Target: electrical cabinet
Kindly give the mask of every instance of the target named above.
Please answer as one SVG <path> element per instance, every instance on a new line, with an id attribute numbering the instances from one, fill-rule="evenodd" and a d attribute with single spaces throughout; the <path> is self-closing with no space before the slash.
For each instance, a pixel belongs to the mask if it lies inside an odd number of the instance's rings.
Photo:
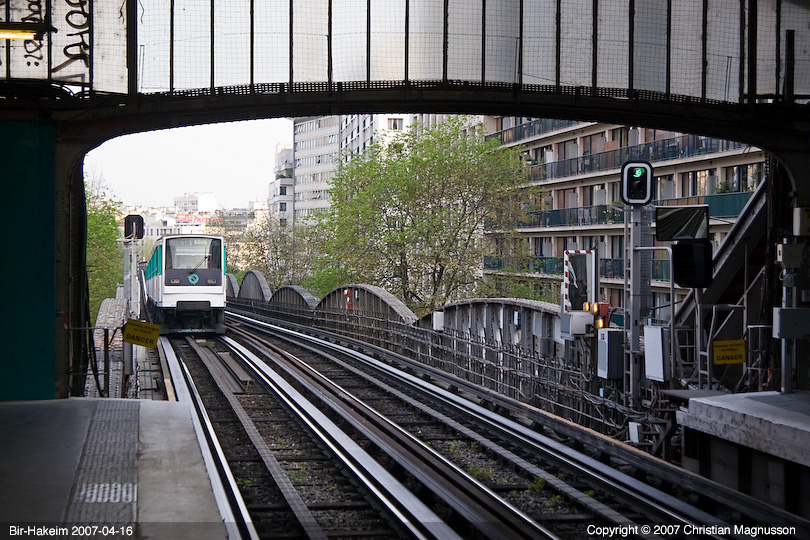
<path id="1" fill-rule="evenodd" d="M 620 329 L 610 329 L 604 328 L 598 330 L 597 339 L 597 349 L 598 353 L 597 364 L 597 374 L 600 378 L 607 379 L 622 379 L 624 370 L 624 356 L 623 343 L 624 331 Z"/>
<path id="2" fill-rule="evenodd" d="M 645 355 L 645 372 L 648 379 L 653 381 L 664 382 L 669 379 L 670 367 L 670 336 L 669 328 L 660 326 L 644 326 Z"/>

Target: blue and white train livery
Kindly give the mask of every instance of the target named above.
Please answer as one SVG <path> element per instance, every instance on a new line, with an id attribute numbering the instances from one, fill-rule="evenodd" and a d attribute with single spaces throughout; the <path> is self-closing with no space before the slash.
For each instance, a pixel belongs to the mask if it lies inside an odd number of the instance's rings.
<path id="1" fill-rule="evenodd" d="M 224 237 L 216 235 L 195 234 L 191 235 L 166 235 L 158 240 L 144 272 L 147 299 L 146 306 L 153 323 L 161 325 L 161 334 L 198 332 L 203 333 L 225 333 L 224 312 L 226 297 L 226 251 Z"/>

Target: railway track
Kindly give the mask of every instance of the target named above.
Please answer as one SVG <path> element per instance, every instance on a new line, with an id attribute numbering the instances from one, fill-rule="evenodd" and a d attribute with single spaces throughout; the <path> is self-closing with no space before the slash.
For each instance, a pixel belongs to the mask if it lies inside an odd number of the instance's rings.
<path id="1" fill-rule="evenodd" d="M 399 488 L 387 472 L 372 460 L 327 418 L 274 374 L 266 375 L 234 360 L 234 351 L 221 343 L 182 338 L 172 340 L 172 347 L 188 368 L 190 378 L 198 390 L 223 451 L 224 460 L 233 477 L 256 532 L 250 538 L 453 538 L 453 532 L 421 502 L 406 490 Z"/>
<path id="2" fill-rule="evenodd" d="M 188 369 L 187 377 L 199 394 L 222 447 L 226 462 L 247 508 L 257 537 L 341 538 L 346 536 L 377 538 L 558 538 L 522 515 L 481 484 L 387 420 L 355 403 L 342 409 L 343 419 L 365 425 L 364 433 L 396 460 L 397 464 L 409 473 L 407 487 L 294 389 L 254 355 L 235 342 L 225 339 L 230 350 L 221 343 L 199 341 L 192 338 L 172 339 L 172 347 Z M 286 438 L 279 437 L 278 424 L 291 423 L 294 415 L 298 426 L 281 434 L 301 438 L 304 426 L 309 437 L 318 438 L 318 445 L 298 444 L 296 452 L 288 453 Z M 451 508 L 455 523 L 452 528 L 415 494 L 414 483 L 433 493 L 444 512 Z M 327 397 L 327 387 L 333 386 L 332 397 L 340 398 L 339 389 L 327 382 L 315 392 Z M 335 493 L 348 483 L 359 484 L 358 494 Z M 323 496 L 336 495 L 339 501 L 322 502 Z M 269 430 L 256 424 L 270 422 Z M 238 364 L 233 355 L 242 357 Z M 342 529 L 335 523 L 346 523 Z"/>
<path id="3" fill-rule="evenodd" d="M 353 439 L 377 461 L 397 469 L 397 480 L 417 493 L 429 493 L 431 506 L 439 509 L 443 519 L 453 523 L 456 530 L 465 538 L 519 539 L 532 538 L 557 538 L 556 535 L 521 512 L 495 493 L 484 483 L 475 478 L 378 411 L 353 395 L 344 388 L 278 347 L 254 336 L 244 335 L 239 336 L 248 342 L 257 354 L 263 354 L 263 359 L 246 350 L 242 351 L 251 361 L 259 363 L 266 359 L 274 364 L 273 369 L 284 371 L 284 376 L 312 401 L 332 415 L 336 415 L 351 433 Z"/>
<path id="4" fill-rule="evenodd" d="M 602 538 L 609 534 L 645 538 L 751 538 L 746 529 L 734 528 L 747 523 L 745 509 L 705 505 L 704 494 L 689 494 L 681 488 L 661 491 L 672 484 L 646 476 L 643 480 L 622 472 L 600 460 L 489 408 L 457 386 L 438 384 L 429 374 L 375 352 L 376 359 L 349 348 L 262 322 L 233 315 L 228 337 L 215 339 L 171 338 L 171 348 L 182 361 L 182 376 L 197 399 L 201 425 L 207 425 L 210 433 L 205 436 L 219 460 L 223 498 L 233 509 L 229 533 L 233 538 L 499 538 Z M 804 523 L 797 519 L 791 530 L 798 539 L 805 536 Z"/>
<path id="5" fill-rule="evenodd" d="M 406 373 L 392 366 L 392 360 L 382 361 L 359 353 L 351 349 L 308 337 L 303 337 L 273 326 L 270 330 L 274 340 L 284 335 L 285 344 L 271 344 L 250 336 L 254 349 L 277 349 L 269 355 L 284 356 L 278 349 L 291 350 L 313 370 L 334 381 L 333 400 L 348 400 L 347 396 L 355 394 L 407 429 L 413 436 L 436 450 L 445 459 L 476 476 L 549 534 L 564 538 L 598 537 L 608 530 L 622 530 L 636 537 L 751 537 L 743 527 L 751 525 L 751 516 L 760 516 L 771 509 L 752 499 L 742 498 L 751 508 L 730 505 L 726 501 L 707 501 L 707 495 L 717 490 L 713 485 L 697 493 L 648 474 L 642 479 L 625 474 L 601 461 L 609 461 L 600 449 L 597 459 L 477 404 L 457 388 L 435 385 L 425 373 Z M 772 508 L 774 524 L 793 526 L 797 538 L 807 533 L 806 522 Z M 264 324 L 239 318 L 239 325 L 257 332 Z M 287 377 L 302 378 L 290 372 Z M 327 392 L 323 389 L 311 393 Z"/>

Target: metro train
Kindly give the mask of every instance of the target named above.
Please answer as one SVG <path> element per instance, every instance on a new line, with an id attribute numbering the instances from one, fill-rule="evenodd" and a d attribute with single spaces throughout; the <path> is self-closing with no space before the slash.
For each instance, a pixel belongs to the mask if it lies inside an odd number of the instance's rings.
<path id="1" fill-rule="evenodd" d="M 161 325 L 161 334 L 186 333 L 225 333 L 224 312 L 226 300 L 226 249 L 224 237 L 216 235 L 195 234 L 191 235 L 165 235 L 158 240 L 143 273 L 146 293 L 146 306 L 151 322 Z"/>

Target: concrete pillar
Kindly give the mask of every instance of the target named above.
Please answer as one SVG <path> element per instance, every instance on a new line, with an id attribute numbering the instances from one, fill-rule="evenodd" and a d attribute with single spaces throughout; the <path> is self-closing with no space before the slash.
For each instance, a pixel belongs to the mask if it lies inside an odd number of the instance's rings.
<path id="1" fill-rule="evenodd" d="M 87 143 L 68 143 L 60 140 L 56 145 L 54 183 L 56 187 L 56 233 L 54 249 L 56 260 L 56 300 L 58 312 L 67 314 L 67 329 L 63 323 L 57 327 L 55 339 L 57 372 L 57 398 L 65 398 L 71 395 L 82 395 L 84 387 L 84 374 L 87 370 L 83 344 L 83 331 L 74 329 L 84 327 L 90 322 L 85 320 L 86 305 L 85 292 L 87 286 L 85 277 L 86 257 L 86 209 L 84 188 L 83 159 L 88 148 Z"/>
<path id="2" fill-rule="evenodd" d="M 0 121 L 0 143 L 4 150 L 4 195 L 3 228 L 7 235 L 7 259 L 4 268 L 6 289 L 4 305 L 12 309 L 3 326 L 6 350 L 0 359 L 4 374 L 0 381 L 0 400 L 37 400 L 69 397 L 71 389 L 70 374 L 82 368 L 71 368 L 73 359 L 79 362 L 82 335 L 67 329 L 83 325 L 85 215 L 81 167 L 86 145 L 71 146 L 59 142 L 57 126 L 50 120 L 29 119 L 12 121 Z"/>

